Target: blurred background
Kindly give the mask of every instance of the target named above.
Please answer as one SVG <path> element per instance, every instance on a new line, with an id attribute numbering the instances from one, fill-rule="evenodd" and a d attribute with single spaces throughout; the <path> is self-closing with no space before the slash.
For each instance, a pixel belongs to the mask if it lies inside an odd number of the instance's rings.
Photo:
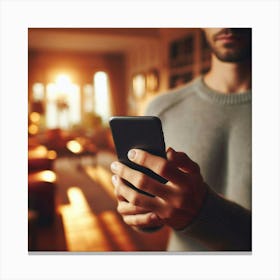
<path id="1" fill-rule="evenodd" d="M 155 97 L 169 90 L 180 86 L 208 71 L 210 64 L 210 53 L 203 34 L 199 28 L 29 28 L 28 35 L 28 247 L 29 251 L 62 251 L 85 252 L 118 251 L 165 251 L 168 242 L 169 228 L 164 228 L 154 233 L 137 232 L 128 227 L 117 212 L 111 179 L 110 163 L 116 159 L 114 148 L 108 123 L 109 117 L 115 115 L 143 115 L 147 104 Z"/>

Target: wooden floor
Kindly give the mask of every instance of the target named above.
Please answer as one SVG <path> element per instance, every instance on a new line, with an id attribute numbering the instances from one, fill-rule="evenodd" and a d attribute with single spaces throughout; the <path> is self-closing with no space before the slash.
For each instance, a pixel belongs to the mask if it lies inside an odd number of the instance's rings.
<path id="1" fill-rule="evenodd" d="M 117 204 L 114 195 L 111 180 L 112 175 L 109 167 L 111 162 L 115 159 L 113 155 L 107 152 L 102 152 L 94 158 L 61 158 L 56 160 L 55 169 L 57 175 L 56 210 L 57 214 L 54 223 L 50 226 L 37 228 L 36 233 L 35 247 L 34 251 L 61 251 L 82 252 L 139 251 L 165 251 L 167 244 L 169 231 L 167 227 L 155 233 L 148 233 L 138 232 L 132 229 L 123 222 L 121 216 L 117 213 L 116 208 Z"/>

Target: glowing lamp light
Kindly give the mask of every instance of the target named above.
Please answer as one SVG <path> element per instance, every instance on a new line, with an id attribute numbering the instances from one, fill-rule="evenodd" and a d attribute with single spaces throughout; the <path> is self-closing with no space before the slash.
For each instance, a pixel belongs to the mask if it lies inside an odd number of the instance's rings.
<path id="1" fill-rule="evenodd" d="M 52 150 L 48 151 L 47 155 L 49 159 L 56 159 L 57 155 L 56 151 Z"/>
<path id="2" fill-rule="evenodd" d="M 37 154 L 41 156 L 45 156 L 46 152 L 47 154 L 47 150 L 46 146 L 42 145 L 39 145 L 36 149 Z"/>
<path id="3" fill-rule="evenodd" d="M 133 92 L 136 98 L 142 98 L 145 94 L 146 88 L 146 84 L 145 75 L 141 74 L 138 74 L 133 77 L 132 88 L 133 86 Z"/>
<path id="4" fill-rule="evenodd" d="M 41 177 L 44 181 L 53 183 L 54 182 L 56 181 L 56 175 L 53 171 L 49 170 L 45 170 L 45 171 L 40 172 L 40 179 Z"/>
<path id="5" fill-rule="evenodd" d="M 66 145 L 69 150 L 74 153 L 77 154 L 81 152 L 82 152 L 83 149 L 81 145 L 78 141 L 74 140 L 70 140 L 72 141 L 68 141 Z"/>
<path id="6" fill-rule="evenodd" d="M 33 112 L 30 114 L 30 118 L 31 122 L 35 123 L 39 123 L 40 119 L 40 114 L 37 112 Z"/>
<path id="7" fill-rule="evenodd" d="M 34 135 L 38 133 L 39 131 L 39 129 L 37 125 L 33 124 L 31 124 L 28 128 L 29 133 L 32 135 Z"/>

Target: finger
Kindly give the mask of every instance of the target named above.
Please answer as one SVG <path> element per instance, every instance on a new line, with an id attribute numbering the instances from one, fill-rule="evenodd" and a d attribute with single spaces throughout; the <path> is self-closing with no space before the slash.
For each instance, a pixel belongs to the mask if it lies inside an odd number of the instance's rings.
<path id="1" fill-rule="evenodd" d="M 123 179 L 124 179 L 129 182 L 134 186 L 139 189 L 144 191 L 155 196 L 162 197 L 160 198 L 166 199 L 172 197 L 176 193 L 176 189 L 174 186 L 162 184 L 159 182 L 139 171 L 133 169 L 119 162 L 113 162 L 111 166 L 112 171 Z"/>
<path id="2" fill-rule="evenodd" d="M 123 216 L 123 219 L 125 223 L 131 226 L 134 226 L 144 228 L 156 227 L 162 225 L 162 222 L 154 213 L 150 212 L 145 214 L 131 215 L 127 215 Z"/>
<path id="3" fill-rule="evenodd" d="M 121 202 L 119 201 L 126 201 L 126 199 L 122 196 L 118 194 L 116 190 L 114 191 L 115 193 L 115 197 L 116 195 L 117 201 Z"/>
<path id="4" fill-rule="evenodd" d="M 136 206 L 128 202 L 124 201 L 121 201 L 118 203 L 117 210 L 121 215 L 130 215 L 143 214 L 149 212 L 148 210 L 139 206 Z"/>
<path id="5" fill-rule="evenodd" d="M 200 174 L 200 170 L 199 165 L 190 159 L 185 153 L 181 152 L 177 152 L 173 149 L 170 146 L 167 151 L 167 158 L 172 162 L 178 167 L 184 171 L 190 173 L 196 174 Z"/>
<path id="6" fill-rule="evenodd" d="M 127 200 L 123 197 L 120 195 L 116 195 L 118 201 L 122 201 L 127 202 Z"/>
<path id="7" fill-rule="evenodd" d="M 165 184 L 161 184 L 153 179 L 138 171 L 136 171 L 119 162 L 116 162 L 114 169 L 116 173 L 120 174 L 121 178 L 129 182 L 138 189 L 154 195 L 161 201 L 160 206 L 162 207 L 155 210 L 160 216 L 165 215 L 165 210 L 166 203 L 171 205 L 177 208 L 185 207 L 185 202 L 188 198 L 192 196 L 192 188 L 188 188 L 192 183 L 194 175 L 187 173 L 180 172 L 183 176 L 176 180 L 175 184 L 170 183 Z M 123 198 L 129 201 L 127 197 Z M 113 177 L 119 175 L 114 175 Z M 123 182 L 125 185 L 127 183 Z M 134 204 L 138 202 L 133 202 Z"/>
<path id="8" fill-rule="evenodd" d="M 185 179 L 184 175 L 172 162 L 165 159 L 161 157 L 153 155 L 145 151 L 138 149 L 133 149 L 129 151 L 128 156 L 129 159 L 139 165 L 146 167 L 162 177 L 176 184 L 178 184 L 182 183 Z"/>
<path id="9" fill-rule="evenodd" d="M 114 193 L 118 202 L 123 201 L 127 202 L 127 201 L 124 197 L 119 194 L 118 193 L 115 187 L 114 189 Z M 114 175 L 115 176 L 114 174 L 111 179 L 112 179 L 112 183 L 114 184 L 115 177 L 114 179 Z"/>
<path id="10" fill-rule="evenodd" d="M 117 195 L 120 195 L 130 203 L 134 205 L 139 206 L 143 208 L 145 208 L 150 211 L 156 211 L 161 209 L 162 207 L 162 203 L 160 199 L 156 197 L 151 197 L 144 194 L 142 194 L 127 186 L 121 179 L 121 178 L 116 175 L 114 180 L 113 181 Z"/>

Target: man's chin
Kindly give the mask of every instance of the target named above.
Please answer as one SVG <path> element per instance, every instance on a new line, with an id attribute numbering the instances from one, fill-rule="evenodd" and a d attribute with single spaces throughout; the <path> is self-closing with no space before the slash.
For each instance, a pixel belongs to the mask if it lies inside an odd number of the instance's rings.
<path id="1" fill-rule="evenodd" d="M 218 59 L 219 60 L 223 62 L 234 63 L 239 63 L 247 61 L 249 58 L 250 60 L 251 54 L 249 53 L 237 52 L 231 51 L 233 52 L 218 53 L 214 53 L 215 55 Z"/>

